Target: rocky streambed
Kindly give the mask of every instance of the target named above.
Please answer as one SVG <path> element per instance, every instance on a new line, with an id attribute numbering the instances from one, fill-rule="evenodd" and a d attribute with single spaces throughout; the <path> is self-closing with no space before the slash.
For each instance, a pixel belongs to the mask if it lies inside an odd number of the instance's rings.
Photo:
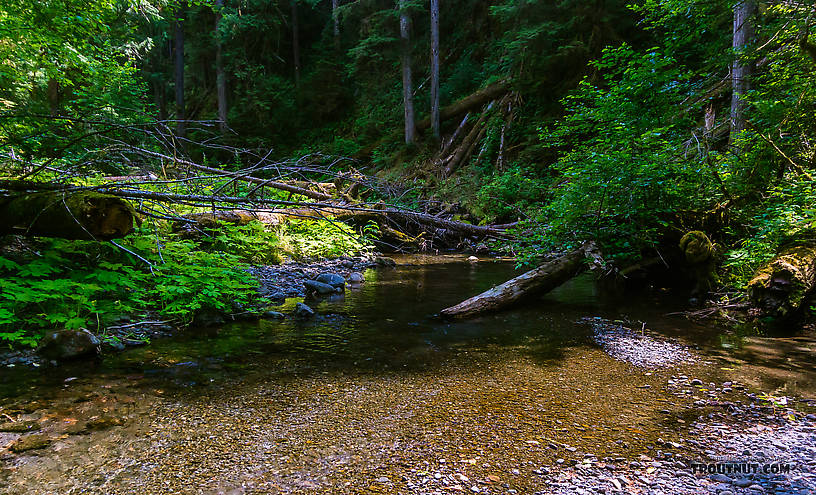
<path id="1" fill-rule="evenodd" d="M 513 276 L 508 264 L 451 259 L 399 258 L 397 268 L 365 271 L 366 282 L 339 298 L 329 296 L 308 301 L 318 316 L 311 318 L 288 317 L 302 299 L 290 298 L 278 308 L 287 318 L 240 322 L 111 355 L 91 367 L 82 363 L 47 370 L 9 368 L 0 387 L 0 483 L 3 493 L 390 493 L 421 494 L 466 493 L 814 493 L 814 450 L 813 369 L 806 359 L 781 362 L 746 354 L 744 350 L 785 345 L 787 341 L 747 337 L 738 345 L 735 336 L 659 316 L 668 311 L 651 302 L 631 305 L 602 300 L 588 280 L 576 280 L 531 305 L 469 321 L 445 322 L 433 316 L 437 310 Z M 815 341 L 796 340 L 795 347 L 808 350 Z M 304 266 L 303 280 L 292 279 L 291 286 L 315 276 Z M 342 265 L 336 271 L 362 268 Z"/>

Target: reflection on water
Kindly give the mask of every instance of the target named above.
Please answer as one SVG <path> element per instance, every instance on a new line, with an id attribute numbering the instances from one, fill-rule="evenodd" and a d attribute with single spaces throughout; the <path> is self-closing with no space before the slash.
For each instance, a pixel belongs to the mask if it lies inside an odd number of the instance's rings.
<path id="1" fill-rule="evenodd" d="M 816 389 L 816 371 L 813 358 L 816 342 L 812 335 L 783 338 L 766 338 L 739 331 L 733 332 L 695 324 L 664 314 L 677 310 L 682 300 L 654 296 L 630 297 L 598 291 L 589 274 L 577 278 L 543 297 L 531 300 L 519 308 L 463 321 L 444 321 L 436 317 L 436 312 L 519 274 L 512 263 L 486 259 L 474 264 L 460 256 L 408 256 L 399 258 L 399 269 L 367 270 L 365 284 L 329 299 L 305 301 L 319 313 L 315 319 L 300 320 L 294 318 L 235 324 L 216 331 L 190 331 L 178 338 L 154 341 L 150 346 L 107 357 L 97 365 L 71 365 L 50 371 L 25 369 L 3 370 L 4 379 L 0 385 L 0 397 L 23 393 L 35 384 L 52 387 L 68 376 L 86 373 L 145 373 L 150 376 L 180 376 L 180 381 L 208 380 L 211 375 L 261 366 L 275 356 L 292 356 L 319 364 L 331 363 L 353 367 L 423 369 L 443 361 L 448 353 L 491 346 L 519 349 L 540 361 L 560 358 L 566 348 L 590 344 L 591 329 L 576 320 L 591 315 L 611 319 L 622 319 L 674 337 L 684 338 L 729 366 L 744 366 L 757 385 L 784 389 L 790 393 L 813 394 Z M 289 314 L 300 299 L 290 299 L 278 309 Z"/>

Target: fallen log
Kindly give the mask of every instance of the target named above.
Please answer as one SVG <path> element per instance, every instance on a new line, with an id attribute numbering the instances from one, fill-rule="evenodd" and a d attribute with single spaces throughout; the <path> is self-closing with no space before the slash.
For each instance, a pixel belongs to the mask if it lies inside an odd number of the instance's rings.
<path id="1" fill-rule="evenodd" d="M 443 309 L 440 313 L 443 317 L 452 318 L 463 318 L 472 317 L 483 313 L 495 311 L 511 306 L 528 297 L 546 293 L 561 285 L 587 269 L 589 265 L 586 258 L 591 258 L 597 261 L 599 257 L 594 243 L 588 242 L 578 249 L 523 274 L 502 284 L 464 301 L 454 306 Z"/>
<path id="2" fill-rule="evenodd" d="M 510 85 L 508 80 L 502 80 L 477 91 L 466 97 L 461 99 L 454 103 L 441 109 L 440 114 L 440 121 L 445 121 L 454 118 L 461 117 L 468 113 L 477 109 L 491 101 L 496 99 L 502 96 L 509 91 Z M 416 130 L 420 132 L 430 128 L 431 122 L 429 116 L 416 123 Z"/>
<path id="3" fill-rule="evenodd" d="M 123 237 L 133 230 L 135 220 L 138 221 L 135 210 L 125 199 L 92 191 L 65 192 L 57 191 L 29 193 L 0 198 L 0 217 L 4 218 L 0 226 L 0 234 L 14 234 L 28 236 L 54 237 L 78 240 L 109 240 Z"/>
<path id="4" fill-rule="evenodd" d="M 133 148 L 139 153 L 180 165 L 185 166 L 201 171 L 234 179 L 256 184 L 262 187 L 268 187 L 304 196 L 312 199 L 324 201 L 333 199 L 333 195 L 322 192 L 311 190 L 284 182 L 265 179 L 260 178 L 250 175 L 251 172 L 244 172 L 240 171 L 234 172 L 206 166 L 187 160 L 140 148 Z"/>
<path id="5" fill-rule="evenodd" d="M 422 241 L 422 233 L 413 237 L 393 227 L 398 226 L 403 229 L 412 224 L 425 228 L 432 227 L 471 236 L 501 238 L 509 238 L 503 227 L 480 226 L 452 221 L 430 215 L 394 209 L 376 209 L 332 207 L 319 208 L 290 208 L 267 211 L 235 210 L 220 210 L 184 215 L 172 225 L 173 232 L 187 233 L 194 236 L 200 233 L 202 229 L 215 229 L 223 222 L 236 225 L 245 225 L 252 221 L 258 221 L 266 225 L 278 225 L 292 218 L 322 219 L 342 222 L 361 227 L 373 221 L 378 225 L 384 241 L 415 250 Z"/>
<path id="6" fill-rule="evenodd" d="M 795 243 L 785 248 L 773 259 L 758 269 L 753 278 L 748 284 L 748 294 L 753 304 L 762 310 L 765 315 L 779 317 L 789 316 L 799 310 L 806 297 L 816 285 L 816 241 L 811 240 Z"/>

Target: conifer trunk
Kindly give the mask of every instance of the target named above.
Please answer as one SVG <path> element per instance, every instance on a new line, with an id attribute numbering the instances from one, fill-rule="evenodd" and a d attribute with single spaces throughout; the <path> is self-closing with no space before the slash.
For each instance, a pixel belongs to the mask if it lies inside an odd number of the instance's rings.
<path id="1" fill-rule="evenodd" d="M 295 87 L 300 88 L 300 74 L 301 70 L 299 38 L 299 28 L 297 6 L 296 0 L 291 0 L 291 11 L 292 33 L 293 59 L 294 67 Z"/>
<path id="2" fill-rule="evenodd" d="M 746 47 L 752 44 L 755 37 L 754 20 L 757 10 L 756 0 L 741 0 L 734 6 L 733 27 L 733 39 L 732 46 L 735 53 L 739 58 L 735 59 L 732 65 L 731 133 L 731 143 L 746 128 L 744 94 L 750 90 L 750 80 L 753 70 L 753 63 L 745 60 L 742 54 Z"/>
<path id="3" fill-rule="evenodd" d="M 216 83 L 219 127 L 221 132 L 224 133 L 227 127 L 227 114 L 228 110 L 227 103 L 226 77 L 223 64 L 223 45 L 219 35 L 219 31 L 222 15 L 221 11 L 224 5 L 224 0 L 216 0 L 215 3 L 216 10 L 214 31 L 216 42 L 216 57 L 215 61 L 216 69 Z"/>
<path id="4" fill-rule="evenodd" d="M 404 110 L 405 132 L 405 144 L 412 144 L 415 139 L 415 119 L 413 101 L 413 94 L 411 64 L 410 43 L 411 19 L 405 8 L 405 0 L 399 0 L 400 16 L 400 36 L 401 42 L 402 64 L 403 94 Z"/>
<path id="5" fill-rule="evenodd" d="M 430 0 L 431 30 L 431 125 L 434 137 L 440 139 L 440 118 L 439 95 L 439 80 L 440 76 L 439 57 L 439 0 Z"/>
<path id="6" fill-rule="evenodd" d="M 174 25 L 174 51 L 175 85 L 176 115 L 175 117 L 177 121 L 176 130 L 178 136 L 184 137 L 186 133 L 186 127 L 185 123 L 186 117 L 184 91 L 184 75 L 185 71 L 184 62 L 184 28 L 183 21 L 184 11 L 183 7 L 179 7 L 176 12 L 176 17 Z"/>
<path id="7" fill-rule="evenodd" d="M 339 13 L 339 0 L 332 0 L 332 9 L 333 31 L 333 36 L 335 49 L 338 50 L 340 49 L 340 36 Z"/>

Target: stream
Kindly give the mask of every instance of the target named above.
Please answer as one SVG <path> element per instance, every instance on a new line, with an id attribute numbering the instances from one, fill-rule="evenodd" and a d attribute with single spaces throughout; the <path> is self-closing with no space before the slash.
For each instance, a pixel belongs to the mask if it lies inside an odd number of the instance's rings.
<path id="1" fill-rule="evenodd" d="M 486 259 L 473 264 L 461 256 L 404 256 L 396 269 L 367 270 L 363 286 L 309 305 L 319 314 L 311 319 L 264 320 L 204 330 L 197 329 L 99 360 L 43 369 L 17 367 L 0 369 L 0 416 L 31 424 L 45 447 L 16 453 L 9 450 L 21 433 L 0 432 L 0 492 L 5 494 L 88 493 L 228 493 L 551 493 L 546 473 L 590 459 L 624 467 L 665 450 L 694 459 L 703 448 L 687 444 L 692 424 L 702 412 L 691 405 L 706 393 L 674 393 L 668 384 L 694 377 L 718 393 L 731 381 L 740 391 L 816 399 L 815 337 L 809 334 L 771 338 L 699 325 L 666 314 L 683 308 L 683 302 L 666 295 L 622 296 L 601 292 L 587 275 L 519 308 L 466 321 L 445 322 L 433 316 L 440 310 L 517 275 L 512 263 Z M 613 357 L 597 344 L 596 328 L 587 317 L 681 344 L 695 358 L 667 366 L 639 367 Z M 299 299 L 288 299 L 278 310 L 290 315 Z M 621 483 L 612 478 L 600 488 L 614 492 Z M 644 481 L 638 493 L 663 493 Z M 568 493 L 592 492 L 592 486 L 581 484 Z"/>

